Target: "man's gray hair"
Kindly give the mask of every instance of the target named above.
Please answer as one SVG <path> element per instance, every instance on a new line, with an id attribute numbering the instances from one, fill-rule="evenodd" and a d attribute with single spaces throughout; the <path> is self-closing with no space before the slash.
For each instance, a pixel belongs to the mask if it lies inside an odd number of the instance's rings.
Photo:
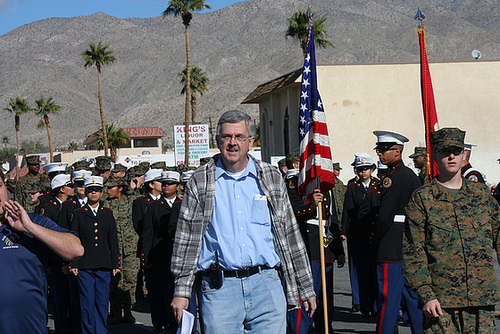
<path id="1" fill-rule="evenodd" d="M 227 123 L 238 123 L 245 120 L 247 126 L 248 132 L 250 137 L 255 136 L 257 130 L 256 126 L 249 115 L 241 111 L 237 110 L 229 110 L 224 113 L 219 119 L 217 126 L 217 133 L 216 131 L 217 136 L 221 136 L 221 128 L 222 124 Z"/>

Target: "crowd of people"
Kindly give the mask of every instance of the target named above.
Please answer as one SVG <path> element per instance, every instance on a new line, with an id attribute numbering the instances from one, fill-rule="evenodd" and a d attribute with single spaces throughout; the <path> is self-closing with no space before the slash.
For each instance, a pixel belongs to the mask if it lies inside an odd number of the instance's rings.
<path id="1" fill-rule="evenodd" d="M 112 164 L 109 157 L 97 157 L 94 166 L 82 160 L 73 164 L 51 163 L 44 166 L 41 174 L 39 156 L 27 156 L 28 173 L 19 180 L 0 178 L 0 257 L 2 281 L 10 281 L 0 288 L 9 292 L 0 309 L 0 333 L 46 332 L 47 284 L 50 288 L 56 333 L 106 333 L 108 324 L 135 323 L 132 308 L 137 298 L 144 294 L 145 283 L 154 332 L 176 332 L 186 310 L 199 318 L 202 333 L 325 333 L 325 323 L 332 332 L 333 312 L 334 266 L 341 267 L 348 263 L 352 295 L 352 313 L 359 313 L 361 317 L 377 319 L 377 333 L 394 333 L 399 320 L 408 323 L 413 333 L 496 333 L 493 308 L 500 300 L 498 285 L 493 269 L 493 253 L 500 245 L 500 209 L 479 171 L 470 166 L 469 159 L 473 144 L 464 143 L 465 132 L 455 128 L 445 128 L 431 134 L 433 146 L 432 158 L 437 164 L 440 173 L 431 180 L 427 172 L 427 149 L 417 146 L 410 157 L 420 172 L 418 176 L 401 161 L 407 136 L 393 131 L 374 130 L 378 163 L 366 152 L 356 153 L 352 165 L 356 176 L 345 184 L 339 178 L 341 166 L 334 162 L 335 186 L 325 194 L 316 188 L 308 201 L 298 191 L 299 154 L 290 154 L 275 167 L 248 154 L 255 140 L 255 125 L 247 114 L 232 109 L 221 116 L 217 126 L 217 142 L 220 153 L 202 161 L 200 168 L 166 167 L 165 162 L 143 163 L 131 168 Z M 321 248 L 324 250 L 326 298 L 322 298 Z M 21 281 L 14 289 L 13 276 Z"/>

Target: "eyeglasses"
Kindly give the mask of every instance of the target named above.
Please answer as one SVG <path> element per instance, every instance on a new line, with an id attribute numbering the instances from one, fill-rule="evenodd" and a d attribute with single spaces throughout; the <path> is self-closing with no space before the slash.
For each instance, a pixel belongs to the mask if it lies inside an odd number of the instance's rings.
<path id="1" fill-rule="evenodd" d="M 355 168 L 356 170 L 356 172 L 361 172 L 369 170 L 371 170 L 372 167 L 368 166 L 364 166 L 366 167 L 361 167 Z"/>
<path id="2" fill-rule="evenodd" d="M 375 149 L 376 153 L 382 153 L 382 154 L 387 152 L 388 151 L 396 150 L 396 148 L 386 147 L 376 147 Z"/>
<path id="3" fill-rule="evenodd" d="M 224 134 L 220 136 L 221 140 L 226 143 L 231 141 L 234 136 L 235 140 L 239 143 L 242 143 L 246 141 L 251 136 L 245 136 L 241 134 L 236 135 Z"/>
<path id="4" fill-rule="evenodd" d="M 464 149 L 456 147 L 449 147 L 442 150 L 438 151 L 438 153 L 444 156 L 448 156 L 452 154 L 455 156 L 457 156 L 463 153 L 464 151 Z"/>

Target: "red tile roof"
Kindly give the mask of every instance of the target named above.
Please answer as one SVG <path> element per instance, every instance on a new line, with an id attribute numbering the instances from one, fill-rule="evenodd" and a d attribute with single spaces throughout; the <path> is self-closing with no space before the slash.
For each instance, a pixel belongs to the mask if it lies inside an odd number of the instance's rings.
<path id="1" fill-rule="evenodd" d="M 164 131 L 159 127 L 140 127 L 138 128 L 123 128 L 123 129 L 131 138 L 144 137 L 162 137 L 166 135 Z"/>

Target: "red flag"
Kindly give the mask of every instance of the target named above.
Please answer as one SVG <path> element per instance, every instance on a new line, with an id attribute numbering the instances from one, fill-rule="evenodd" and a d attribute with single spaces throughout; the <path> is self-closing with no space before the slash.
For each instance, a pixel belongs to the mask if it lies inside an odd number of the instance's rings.
<path id="1" fill-rule="evenodd" d="M 425 38 L 425 33 L 423 23 L 424 16 L 419 9 L 415 18 L 419 20 L 419 27 L 418 32 L 420 48 L 421 62 L 421 80 L 422 98 L 425 127 L 425 136 L 427 152 L 427 166 L 426 171 L 431 180 L 438 174 L 438 170 L 436 162 L 431 159 L 432 146 L 430 134 L 438 130 L 438 121 L 431 78 L 427 56 Z"/>
<path id="2" fill-rule="evenodd" d="M 301 87 L 299 128 L 300 150 L 300 169 L 298 185 L 299 194 L 306 197 L 309 203 L 313 190 L 317 187 L 317 178 L 321 180 L 320 189 L 323 194 L 334 187 L 335 178 L 331 156 L 326 118 L 317 85 L 316 63 L 312 22 L 310 18 L 309 37 L 306 55 L 303 68 Z"/>

